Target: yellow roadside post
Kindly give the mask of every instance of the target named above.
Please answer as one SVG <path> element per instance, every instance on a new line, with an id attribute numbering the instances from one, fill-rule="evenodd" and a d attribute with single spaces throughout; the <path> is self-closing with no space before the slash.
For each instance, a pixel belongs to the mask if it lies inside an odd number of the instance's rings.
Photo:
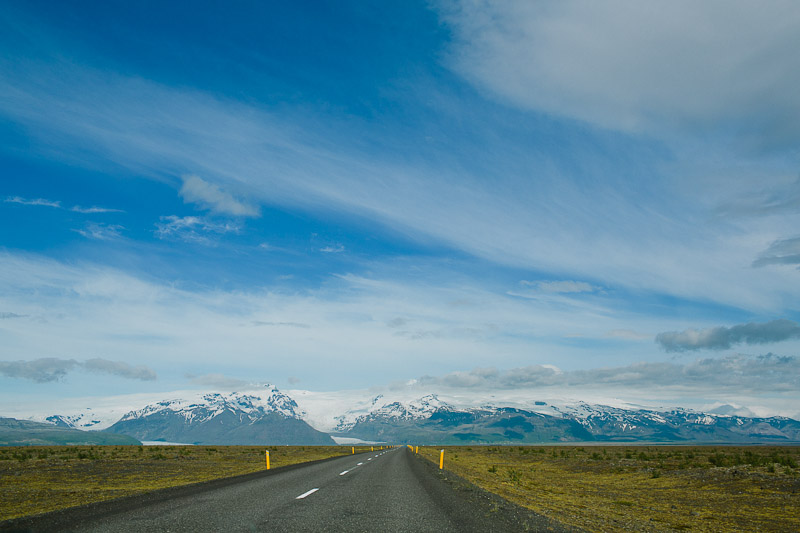
<path id="1" fill-rule="evenodd" d="M 415 450 L 415 454 L 419 454 L 418 453 L 419 446 L 416 446 Z"/>
<path id="2" fill-rule="evenodd" d="M 266 452 L 266 469 L 269 470 L 270 468 L 270 454 L 268 449 Z"/>
<path id="3" fill-rule="evenodd" d="M 443 469 L 444 453 L 444 449 L 442 449 L 440 453 L 440 456 L 439 469 Z"/>
<path id="4" fill-rule="evenodd" d="M 353 446 L 352 448 L 352 454 L 354 454 L 355 453 L 354 448 Z"/>
<path id="5" fill-rule="evenodd" d="M 371 451 L 374 451 L 374 446 L 371 446 Z"/>

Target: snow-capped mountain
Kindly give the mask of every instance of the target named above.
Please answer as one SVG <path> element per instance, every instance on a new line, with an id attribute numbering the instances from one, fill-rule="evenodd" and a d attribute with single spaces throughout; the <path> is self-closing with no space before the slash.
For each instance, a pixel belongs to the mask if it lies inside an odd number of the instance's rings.
<path id="1" fill-rule="evenodd" d="M 379 419 L 397 421 L 425 420 L 438 411 L 449 410 L 453 407 L 441 400 L 434 394 L 430 394 L 406 403 L 395 401 L 381 405 L 382 395 L 375 397 L 372 402 L 372 408 L 365 413 L 349 411 L 337 417 L 338 424 L 335 429 L 336 432 L 346 432 L 358 424 L 362 424 L 367 421 Z"/>
<path id="2" fill-rule="evenodd" d="M 183 391 L 154 396 L 113 397 L 92 403 L 91 407 L 67 408 L 60 412 L 26 416 L 30 420 L 46 421 L 60 427 L 111 431 L 129 435 L 143 441 L 163 440 L 172 442 L 228 444 L 332 444 L 331 435 L 339 442 L 415 442 L 420 444 L 588 442 L 698 442 L 743 443 L 800 442 L 800 422 L 784 417 L 761 418 L 741 415 L 742 409 L 723 406 L 710 413 L 677 408 L 654 408 L 615 402 L 613 406 L 578 401 L 490 398 L 414 393 L 408 390 L 323 392 L 299 391 L 283 392 L 269 385 L 238 392 Z"/>
<path id="3" fill-rule="evenodd" d="M 272 386 L 266 386 L 263 391 L 242 393 L 235 392 L 227 393 L 221 393 L 215 392 L 202 394 L 201 398 L 177 398 L 156 402 L 137 410 L 132 410 L 124 415 L 119 422 L 147 417 L 163 411 L 170 411 L 182 416 L 190 423 L 202 422 L 218 416 L 226 411 L 241 413 L 243 417 L 252 420 L 258 419 L 268 413 L 277 413 L 287 418 L 301 418 L 304 414 L 299 408 L 293 399 Z"/>
<path id="4" fill-rule="evenodd" d="M 579 442 L 704 442 L 709 443 L 800 442 L 800 422 L 785 417 L 757 418 L 703 413 L 682 409 L 659 411 L 648 409 L 626 409 L 578 402 L 574 404 L 554 405 L 540 401 L 533 402 L 531 408 L 484 405 L 479 407 L 455 407 L 432 394 L 407 403 L 396 401 L 379 405 L 351 420 L 345 417 L 335 430 L 337 436 L 368 440 L 403 441 L 412 440 L 421 444 L 502 443 Z"/>
<path id="5" fill-rule="evenodd" d="M 244 393 L 208 393 L 194 399 L 176 398 L 153 403 L 127 413 L 107 430 L 112 432 L 126 434 L 145 441 L 164 440 L 172 442 L 203 444 L 332 444 L 333 440 L 329 436 L 314 429 L 302 419 L 303 413 L 289 396 L 269 385 L 259 391 Z"/>

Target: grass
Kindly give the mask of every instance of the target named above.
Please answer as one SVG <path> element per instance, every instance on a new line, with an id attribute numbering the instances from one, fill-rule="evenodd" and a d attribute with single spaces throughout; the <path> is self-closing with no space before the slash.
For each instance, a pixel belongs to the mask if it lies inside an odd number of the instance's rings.
<path id="1" fill-rule="evenodd" d="M 238 446 L 43 446 L 39 447 L 0 447 L 0 477 L 2 484 L 0 495 L 0 521 L 110 499 L 144 493 L 153 490 L 260 471 L 266 468 L 265 451 L 269 449 L 271 468 L 311 461 L 351 453 L 350 446 L 260 447 Z M 356 453 L 370 448 L 356 447 Z"/>
<path id="2" fill-rule="evenodd" d="M 800 447 L 690 447 L 668 446 L 627 447 L 619 446 L 460 446 L 445 448 L 445 468 L 488 490 L 558 521 L 592 531 L 800 531 Z M 440 448 L 420 447 L 419 454 L 438 465 Z"/>

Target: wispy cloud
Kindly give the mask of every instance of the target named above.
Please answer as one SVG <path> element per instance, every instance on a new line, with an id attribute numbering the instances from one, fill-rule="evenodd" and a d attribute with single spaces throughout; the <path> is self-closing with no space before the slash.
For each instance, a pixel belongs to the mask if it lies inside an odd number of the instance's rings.
<path id="1" fill-rule="evenodd" d="M 183 178 L 183 184 L 180 190 L 181 197 L 188 203 L 194 203 L 215 213 L 234 216 L 255 217 L 259 215 L 258 208 L 238 200 L 218 186 L 195 175 L 188 175 Z"/>
<path id="2" fill-rule="evenodd" d="M 138 366 L 134 367 L 124 362 L 95 358 L 82 362 L 72 359 L 48 358 L 41 358 L 29 361 L 0 361 L 0 373 L 6 377 L 27 379 L 40 383 L 57 381 L 63 378 L 70 372 L 77 369 L 83 369 L 90 372 L 107 374 L 129 379 L 147 381 L 156 380 L 156 372 L 144 366 Z"/>
<path id="3" fill-rule="evenodd" d="M 652 339 L 652 334 L 646 334 L 627 329 L 616 329 L 608 332 L 607 335 L 608 337 L 617 338 L 634 341 L 648 340 Z"/>
<path id="4" fill-rule="evenodd" d="M 97 223 L 89 223 L 84 229 L 74 230 L 84 237 L 92 239 L 107 241 L 120 239 L 122 237 L 121 232 L 124 228 L 124 227 L 120 225 Z"/>
<path id="5" fill-rule="evenodd" d="M 85 208 L 78 206 L 73 206 L 70 210 L 77 213 L 86 214 L 111 213 L 120 213 L 124 212 L 123 210 L 93 206 L 91 207 Z"/>
<path id="6" fill-rule="evenodd" d="M 788 298 L 800 297 L 800 289 L 782 277 L 728 268 L 732 264 L 751 264 L 757 249 L 746 257 L 729 227 L 700 227 L 674 210 L 685 208 L 685 198 L 673 198 L 659 185 L 652 198 L 642 193 L 641 173 L 619 173 L 617 167 L 603 169 L 604 180 L 576 180 L 575 172 L 546 157 L 505 158 L 506 150 L 526 152 L 521 146 L 495 145 L 477 167 L 452 168 L 423 158 L 400 162 L 378 149 L 365 154 L 353 148 L 373 132 L 369 129 L 356 129 L 335 117 L 313 120 L 299 112 L 278 114 L 195 91 L 170 88 L 138 78 L 127 78 L 72 65 L 38 70 L 30 64 L 31 76 L 0 79 L 0 89 L 11 96 L 0 102 L 0 113 L 26 126 L 46 144 L 57 138 L 65 154 L 89 151 L 99 160 L 122 165 L 154 179 L 165 179 L 165 169 L 193 168 L 202 177 L 184 182 L 186 198 L 230 216 L 252 216 L 257 202 L 303 209 L 321 209 L 358 216 L 424 242 L 432 242 L 500 264 L 552 275 L 565 273 L 599 281 L 604 287 L 619 286 L 760 309 L 779 309 Z M 168 217 L 160 222 L 156 235 L 209 244 L 214 242 L 200 225 Z M 602 159 L 587 143 L 578 147 L 591 162 Z M 68 68 L 70 84 L 56 73 Z M 247 191 L 246 202 L 229 191 Z M 486 182 L 487 167 L 496 181 Z M 660 185 L 660 175 L 647 182 Z M 386 139 L 385 153 L 394 141 Z M 338 246 L 320 246 L 335 252 Z"/>
<path id="7" fill-rule="evenodd" d="M 780 319 L 764 323 L 749 323 L 727 327 L 723 326 L 699 330 L 690 329 L 680 332 L 675 331 L 661 333 L 656 336 L 656 342 L 669 352 L 683 352 L 704 349 L 721 350 L 728 349 L 737 344 L 759 345 L 800 338 L 800 324 L 786 319 Z"/>
<path id="8" fill-rule="evenodd" d="M 22 205 L 31 206 L 41 206 L 57 208 L 61 208 L 61 203 L 58 201 L 53 201 L 45 199 L 40 198 L 36 199 L 25 199 L 18 196 L 14 196 L 8 197 L 4 200 L 7 203 L 14 203 Z"/>
<path id="9" fill-rule="evenodd" d="M 29 206 L 40 206 L 64 209 L 62 205 L 61 201 L 54 201 L 42 198 L 32 199 L 27 199 L 17 196 L 10 196 L 5 199 L 4 202 L 9 203 L 14 203 Z M 107 208 L 94 206 L 86 208 L 77 205 L 69 208 L 70 211 L 85 214 L 112 213 L 120 213 L 125 211 L 119 209 Z"/>
<path id="10" fill-rule="evenodd" d="M 159 223 L 156 223 L 155 235 L 161 239 L 175 239 L 207 245 L 214 245 L 214 240 L 210 237 L 214 235 L 222 235 L 228 233 L 238 233 L 240 229 L 239 225 L 231 221 L 215 221 L 206 217 L 190 216 L 181 217 L 173 215 L 169 216 L 162 216 Z"/>
<path id="11" fill-rule="evenodd" d="M 320 249 L 319 251 L 325 253 L 341 253 L 345 251 L 345 247 L 341 244 L 334 244 L 332 245 L 328 245 Z"/>
<path id="12" fill-rule="evenodd" d="M 298 322 L 282 322 L 266 321 L 256 320 L 251 322 L 255 326 L 270 326 L 287 327 L 302 328 L 307 329 L 311 327 L 309 324 Z"/>
<path id="13" fill-rule="evenodd" d="M 543 295 L 564 294 L 593 293 L 601 289 L 583 281 L 564 280 L 560 281 L 535 281 L 521 280 L 520 285 L 526 289 L 520 290 L 509 291 L 508 294 L 515 296 L 530 298 L 535 298 Z"/>

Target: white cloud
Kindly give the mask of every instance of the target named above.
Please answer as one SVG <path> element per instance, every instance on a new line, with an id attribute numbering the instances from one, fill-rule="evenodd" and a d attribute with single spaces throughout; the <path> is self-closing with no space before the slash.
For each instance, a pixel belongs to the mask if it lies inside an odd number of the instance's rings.
<path id="1" fill-rule="evenodd" d="M 4 202 L 9 203 L 15 203 L 28 206 L 42 206 L 62 209 L 62 205 L 61 201 L 54 201 L 40 198 L 36 199 L 27 199 L 17 196 L 10 196 L 5 199 Z M 120 213 L 124 211 L 118 209 L 106 208 L 94 206 L 88 208 L 84 208 L 76 205 L 69 209 L 71 211 L 83 214 L 114 213 Z"/>
<path id="2" fill-rule="evenodd" d="M 120 230 L 124 229 L 122 225 L 117 225 L 98 223 L 89 223 L 84 229 L 76 230 L 80 235 L 87 238 L 99 240 L 115 240 L 122 237 Z"/>
<path id="3" fill-rule="evenodd" d="M 70 210 L 77 213 L 86 214 L 111 213 L 120 213 L 124 212 L 123 210 L 110 208 L 106 208 L 94 206 L 88 208 L 84 208 L 79 206 L 73 206 Z"/>
<path id="4" fill-rule="evenodd" d="M 451 53 L 452 67 L 479 86 L 506 101 L 523 108 L 561 114 L 615 129 L 657 132 L 665 130 L 692 131 L 730 127 L 767 146 L 791 147 L 800 139 L 800 101 L 797 97 L 800 73 L 800 5 L 790 0 L 765 3 L 714 0 L 696 3 L 690 0 L 650 2 L 572 0 L 559 2 L 463 2 L 442 4 L 441 12 L 455 33 L 456 43 Z"/>
<path id="5" fill-rule="evenodd" d="M 523 280 L 519 283 L 525 287 L 529 287 L 533 288 L 533 293 L 542 293 L 555 294 L 564 293 L 568 294 L 573 293 L 586 293 L 598 291 L 599 287 L 594 286 L 586 282 L 565 280 L 561 281 L 531 281 Z"/>
<path id="6" fill-rule="evenodd" d="M 145 80 L 117 76 L 69 64 L 38 70 L 32 65 L 27 77 L 0 78 L 0 91 L 9 96 L 0 102 L 0 114 L 24 125 L 45 147 L 56 141 L 62 149 L 59 155 L 66 163 L 85 164 L 69 160 L 70 154 L 92 151 L 99 165 L 109 162 L 145 177 L 163 180 L 189 167 L 207 178 L 211 188 L 197 187 L 190 197 L 210 207 L 227 205 L 226 190 L 244 190 L 258 202 L 304 210 L 322 210 L 358 216 L 414 239 L 471 254 L 499 264 L 560 277 L 595 280 L 605 288 L 620 287 L 761 311 L 795 309 L 800 296 L 793 269 L 747 269 L 765 248 L 782 235 L 708 219 L 707 212 L 698 209 L 696 189 L 705 184 L 701 175 L 687 192 L 672 190 L 658 169 L 645 168 L 633 178 L 617 179 L 613 172 L 598 181 L 578 180 L 544 157 L 513 161 L 491 157 L 492 150 L 485 151 L 492 179 L 479 167 L 455 168 L 417 160 L 402 162 L 354 150 L 352 141 L 364 133 L 333 117 L 314 118 L 289 112 L 279 115 L 193 91 L 171 89 Z M 214 245 L 213 236 L 239 229 L 230 222 L 223 231 L 211 227 L 222 224 L 203 217 L 166 217 L 157 225 L 156 236 Z M 246 213 L 235 198 L 223 211 Z M 781 220 L 781 227 L 791 227 L 792 220 Z M 640 194 L 644 183 L 652 194 Z M 515 144 L 511 150 L 528 151 Z"/>
<path id="7" fill-rule="evenodd" d="M 395 278 L 394 270 L 407 271 L 407 266 L 380 267 L 382 278 L 343 276 L 328 279 L 317 289 L 183 290 L 179 284 L 155 283 L 109 268 L 88 264 L 70 265 L 33 256 L 0 254 L 0 307 L 37 319 L 14 322 L 14 328 L 5 328 L 0 357 L 23 353 L 32 358 L 48 356 L 54 345 L 69 353 L 108 352 L 123 360 L 136 360 L 158 370 L 165 361 L 189 371 L 196 365 L 204 370 L 213 364 L 225 375 L 249 375 L 256 369 L 269 368 L 268 375 L 297 375 L 307 383 L 324 382 L 328 388 L 331 376 L 322 370 L 331 361 L 337 361 L 343 375 L 355 383 L 380 382 L 387 373 L 409 377 L 426 372 L 445 372 L 470 362 L 479 367 L 490 353 L 512 366 L 530 363 L 533 352 L 543 365 L 557 357 L 561 365 L 576 364 L 585 353 L 558 346 L 560 337 L 574 330 L 579 323 L 586 338 L 604 338 L 605 332 L 628 323 L 628 317 L 613 318 L 608 310 L 579 303 L 570 306 L 506 297 L 463 282 L 437 283 L 386 281 Z M 595 350 L 591 353 L 620 358 L 625 352 L 617 347 L 615 354 Z M 363 364 L 381 353 L 381 366 Z"/>
<path id="8" fill-rule="evenodd" d="M 53 201 L 45 199 L 40 198 L 36 199 L 25 199 L 18 196 L 7 197 L 4 201 L 7 203 L 14 203 L 29 206 L 44 206 L 48 207 L 61 208 L 61 203 L 58 201 Z"/>
<path id="9" fill-rule="evenodd" d="M 328 245 L 320 249 L 319 251 L 325 253 L 341 253 L 345 251 L 345 247 L 343 245 L 339 244 L 336 244 L 332 245 Z"/>
<path id="10" fill-rule="evenodd" d="M 220 187 L 194 175 L 183 176 L 183 184 L 180 190 L 181 197 L 188 203 L 195 203 L 215 213 L 234 216 L 255 217 L 259 215 L 259 210 L 255 207 L 237 200 L 230 194 L 220 189 Z"/>
<path id="11" fill-rule="evenodd" d="M 175 239 L 207 245 L 212 245 L 216 242 L 210 237 L 213 235 L 222 235 L 228 233 L 238 233 L 240 229 L 239 225 L 230 221 L 217 222 L 204 217 L 190 216 L 180 217 L 171 215 L 160 217 L 160 222 L 156 224 L 155 235 L 161 239 Z"/>

